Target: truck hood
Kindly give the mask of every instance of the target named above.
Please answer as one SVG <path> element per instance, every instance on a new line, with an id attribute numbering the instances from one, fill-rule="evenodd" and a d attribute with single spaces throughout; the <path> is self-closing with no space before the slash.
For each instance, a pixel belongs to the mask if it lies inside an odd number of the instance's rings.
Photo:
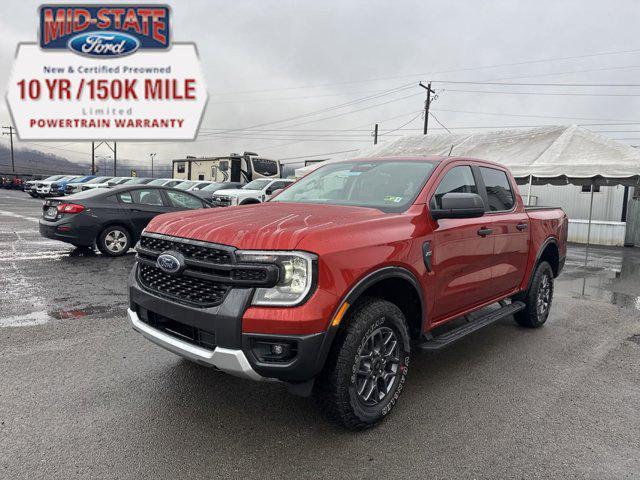
<path id="1" fill-rule="evenodd" d="M 157 216 L 150 222 L 144 231 L 196 240 L 229 245 L 242 249 L 271 249 L 292 250 L 307 236 L 348 225 L 352 227 L 360 222 L 365 222 L 383 217 L 384 213 L 376 209 L 370 208 L 327 205 L 268 202 L 261 204 L 170 213 Z"/>

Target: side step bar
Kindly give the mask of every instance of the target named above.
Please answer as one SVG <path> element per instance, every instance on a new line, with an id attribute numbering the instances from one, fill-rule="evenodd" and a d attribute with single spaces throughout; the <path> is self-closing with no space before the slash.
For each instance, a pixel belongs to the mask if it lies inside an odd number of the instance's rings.
<path id="1" fill-rule="evenodd" d="M 417 348 L 423 351 L 431 352 L 439 350 L 484 327 L 506 317 L 514 314 L 524 309 L 526 304 L 519 301 L 515 301 L 507 305 L 506 304 L 495 310 L 483 316 L 473 320 L 463 325 L 438 336 L 426 339 L 421 343 L 417 344 Z"/>

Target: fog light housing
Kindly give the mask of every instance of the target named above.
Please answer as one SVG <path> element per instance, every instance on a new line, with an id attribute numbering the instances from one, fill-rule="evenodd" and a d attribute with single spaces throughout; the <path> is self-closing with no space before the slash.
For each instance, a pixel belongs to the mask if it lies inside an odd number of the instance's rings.
<path id="1" fill-rule="evenodd" d="M 262 363 L 284 363 L 293 359 L 297 353 L 297 345 L 293 342 L 275 339 L 274 340 L 260 339 L 254 339 L 252 342 L 252 350 L 255 357 Z"/>

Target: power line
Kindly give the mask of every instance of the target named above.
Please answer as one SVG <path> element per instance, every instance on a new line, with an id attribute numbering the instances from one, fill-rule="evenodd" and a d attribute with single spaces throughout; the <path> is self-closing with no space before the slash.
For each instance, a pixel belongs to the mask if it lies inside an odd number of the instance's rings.
<path id="1" fill-rule="evenodd" d="M 442 89 L 443 92 L 475 93 L 488 94 L 496 94 L 519 95 L 551 96 L 577 96 L 600 97 L 640 97 L 640 94 L 616 94 L 614 93 L 610 94 L 588 93 L 571 93 L 567 92 L 563 93 L 557 92 L 558 93 L 544 92 L 521 92 L 499 91 L 473 90 L 449 89 Z"/>
<path id="2" fill-rule="evenodd" d="M 470 71 L 524 65 L 556 61 L 569 60 L 602 56 L 635 53 L 640 52 L 639 48 L 630 50 L 622 50 L 561 57 L 549 58 L 507 63 L 470 67 L 427 72 L 364 79 L 321 84 L 286 87 L 241 91 L 210 93 L 216 96 L 245 94 L 304 89 L 317 88 L 380 81 L 434 75 L 448 73 L 457 73 Z"/>
<path id="3" fill-rule="evenodd" d="M 433 83 L 458 84 L 481 85 L 491 85 L 514 86 L 539 86 L 544 87 L 548 86 L 563 87 L 640 87 L 640 84 L 602 84 L 592 83 L 588 84 L 584 83 L 541 83 L 519 82 L 508 82 L 486 81 L 468 81 L 446 80 L 434 80 Z"/>

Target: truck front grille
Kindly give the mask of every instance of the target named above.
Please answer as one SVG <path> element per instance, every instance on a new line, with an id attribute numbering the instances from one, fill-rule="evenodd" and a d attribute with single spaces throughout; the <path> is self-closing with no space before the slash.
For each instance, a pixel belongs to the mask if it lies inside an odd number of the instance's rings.
<path id="1" fill-rule="evenodd" d="M 167 297 L 180 303 L 184 303 L 194 305 L 201 307 L 209 307 L 221 304 L 230 288 L 230 286 L 222 284 L 206 279 L 202 279 L 185 275 L 175 276 L 168 274 L 156 267 L 148 264 L 141 263 L 139 266 L 139 281 L 145 288 L 161 296 Z"/>
<path id="2" fill-rule="evenodd" d="M 187 258 L 205 261 L 216 264 L 228 264 L 233 262 L 232 253 L 229 251 L 212 247 L 176 241 L 145 235 L 140 238 L 140 246 L 146 249 L 155 251 L 160 253 L 169 250 L 174 250 L 180 252 Z"/>

